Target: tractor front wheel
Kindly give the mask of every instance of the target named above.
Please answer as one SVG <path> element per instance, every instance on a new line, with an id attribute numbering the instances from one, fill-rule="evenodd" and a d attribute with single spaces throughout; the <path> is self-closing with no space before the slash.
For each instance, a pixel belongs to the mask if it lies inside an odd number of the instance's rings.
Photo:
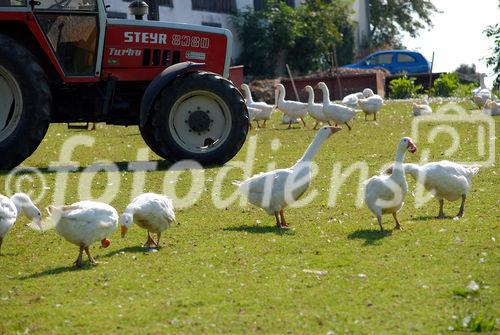
<path id="1" fill-rule="evenodd" d="M 0 35 L 0 158 L 0 170 L 10 169 L 17 166 L 33 153 L 41 142 L 48 128 L 50 120 L 50 110 L 51 96 L 45 73 L 29 51 L 10 37 Z"/>
<path id="2" fill-rule="evenodd" d="M 223 164 L 236 155 L 245 141 L 249 125 L 247 108 L 241 95 L 231 82 L 215 74 L 206 72 L 197 72 L 178 78 L 163 90 L 160 96 L 155 103 L 153 112 L 151 116 L 151 124 L 141 131 L 146 142 L 155 153 L 168 160 L 173 162 L 181 160 L 194 160 L 205 166 Z"/>

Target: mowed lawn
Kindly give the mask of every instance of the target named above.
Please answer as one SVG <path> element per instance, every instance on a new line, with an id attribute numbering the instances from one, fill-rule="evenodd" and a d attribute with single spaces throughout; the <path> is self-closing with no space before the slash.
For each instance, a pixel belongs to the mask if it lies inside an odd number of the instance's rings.
<path id="1" fill-rule="evenodd" d="M 383 165 L 393 160 L 396 146 L 402 136 L 410 136 L 412 120 L 410 102 L 387 103 L 380 113 L 378 122 L 365 122 L 362 114 L 352 123 L 353 131 L 345 129 L 331 137 L 321 148 L 315 160 L 320 169 L 305 196 L 316 190 L 317 196 L 307 206 L 287 209 L 285 213 L 292 229 L 283 231 L 275 227 L 274 218 L 252 205 L 243 206 L 237 201 L 218 209 L 212 198 L 226 199 L 236 190 L 230 181 L 242 179 L 242 171 L 234 167 L 245 160 L 253 140 L 257 145 L 252 174 L 266 170 L 269 163 L 281 168 L 291 166 L 302 154 L 316 134 L 308 118 L 308 129 L 284 130 L 277 113 L 266 129 L 252 129 L 243 150 L 225 167 L 205 169 L 203 192 L 193 205 L 176 212 L 178 223 L 162 235 L 162 249 L 153 254 L 140 246 L 146 239 L 145 231 L 134 225 L 124 240 L 117 231 L 111 238 L 111 247 L 102 250 L 97 242 L 90 250 L 100 264 L 93 266 L 86 261 L 82 270 L 71 267 L 78 254 L 78 248 L 59 237 L 54 230 L 40 233 L 27 228 L 28 219 L 23 215 L 5 239 L 0 258 L 0 333 L 81 334 L 211 334 L 216 333 L 307 334 L 436 334 L 458 329 L 467 316 L 492 320 L 500 318 L 500 280 L 499 233 L 500 213 L 499 142 L 496 138 L 496 166 L 482 168 L 474 180 L 465 207 L 465 217 L 453 221 L 460 204 L 445 202 L 445 212 L 450 218 L 437 221 L 438 203 L 433 199 L 417 209 L 412 194 L 416 184 L 408 177 L 409 191 L 399 217 L 404 231 L 392 231 L 394 224 L 392 216 L 384 216 L 384 226 L 392 233 L 381 234 L 373 214 L 364 206 L 356 207 L 360 170 L 347 177 L 337 194 L 334 206 L 329 199 L 330 188 L 339 180 L 332 179 L 335 163 L 344 171 L 355 163 L 368 168 L 368 177 L 377 174 Z M 22 165 L 40 168 L 45 185 L 32 173 L 20 174 L 10 178 L 7 173 L 0 174 L 0 192 L 20 190 L 44 197 L 37 204 L 42 210 L 53 202 L 53 194 L 64 187 L 66 204 L 79 201 L 79 189 L 91 189 L 95 199 L 114 186 L 105 172 L 90 172 L 84 169 L 99 160 L 117 162 L 120 185 L 111 204 L 121 213 L 130 201 L 134 175 L 127 163 L 137 161 L 138 150 L 146 147 L 136 127 L 102 127 L 95 131 L 67 130 L 65 125 L 53 125 L 37 151 Z M 420 135 L 416 155 L 406 154 L 406 162 L 419 162 L 422 153 L 428 148 L 429 160 L 475 161 L 485 157 L 485 152 L 477 153 L 477 128 L 475 124 L 459 123 L 453 125 L 463 142 L 451 158 L 444 155 L 451 142 L 449 136 L 441 134 L 431 144 Z M 164 186 L 181 198 L 188 193 L 192 182 L 191 172 L 169 171 L 169 165 L 161 161 L 157 171 L 143 171 L 145 192 L 163 192 Z M 61 167 L 58 163 L 64 141 L 75 135 L 95 137 L 93 146 L 77 146 L 70 159 L 81 168 L 67 174 L 67 186 L 55 183 L 65 179 L 49 168 L 50 164 Z M 226 172 L 221 192 L 212 193 L 222 169 Z M 474 280 L 480 287 L 476 293 L 465 288 Z M 429 131 L 435 125 L 423 124 L 423 131 Z M 496 137 L 500 128 L 500 118 L 496 118 Z M 150 161 L 160 161 L 151 151 Z M 472 110 L 472 105 L 466 101 L 462 106 Z"/>

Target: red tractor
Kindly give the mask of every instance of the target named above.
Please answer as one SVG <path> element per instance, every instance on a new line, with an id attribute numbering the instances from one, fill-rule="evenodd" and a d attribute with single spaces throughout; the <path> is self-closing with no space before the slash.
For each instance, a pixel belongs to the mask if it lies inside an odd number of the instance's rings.
<path id="1" fill-rule="evenodd" d="M 138 20 L 110 19 L 106 17 L 104 0 L 0 0 L 0 169 L 9 169 L 15 167 L 32 154 L 41 142 L 50 123 L 89 122 L 103 122 L 116 125 L 138 125 L 143 139 L 156 154 L 172 162 L 185 159 L 193 159 L 204 165 L 223 164 L 237 153 L 245 141 L 249 126 L 247 109 L 240 93 L 227 78 L 231 56 L 232 36 L 228 30 L 213 27 Z"/>

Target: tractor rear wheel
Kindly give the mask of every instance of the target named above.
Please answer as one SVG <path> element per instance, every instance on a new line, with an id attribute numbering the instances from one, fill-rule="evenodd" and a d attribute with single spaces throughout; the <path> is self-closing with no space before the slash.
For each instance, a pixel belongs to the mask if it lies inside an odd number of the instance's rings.
<path id="1" fill-rule="evenodd" d="M 51 96 L 45 73 L 33 56 L 28 50 L 9 37 L 0 34 L 0 161 L 0 170 L 10 169 L 18 165 L 33 153 L 41 142 L 48 128 L 50 120 L 50 112 Z"/>
<path id="2" fill-rule="evenodd" d="M 247 109 L 243 98 L 240 93 L 231 82 L 213 73 L 203 72 L 197 72 L 178 78 L 170 85 L 165 88 L 155 103 L 151 119 L 151 124 L 142 129 L 144 139 L 154 152 L 172 162 L 183 160 L 194 160 L 203 165 L 222 165 L 236 155 L 245 141 L 249 125 Z"/>

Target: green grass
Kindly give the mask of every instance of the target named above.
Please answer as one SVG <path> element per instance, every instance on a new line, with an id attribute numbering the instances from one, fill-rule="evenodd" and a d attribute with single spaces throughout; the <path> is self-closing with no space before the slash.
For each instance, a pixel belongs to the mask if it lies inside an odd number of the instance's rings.
<path id="1" fill-rule="evenodd" d="M 149 253 L 140 247 L 146 233 L 135 225 L 124 240 L 115 232 L 109 249 L 100 249 L 96 243 L 90 250 L 101 264 L 76 270 L 71 267 L 79 251 L 52 231 L 41 234 L 26 228 L 27 219 L 23 216 L 5 239 L 0 258 L 0 333 L 100 333 L 113 334 L 130 333 L 153 334 L 261 333 L 322 334 L 330 333 L 381 334 L 443 334 L 468 315 L 479 315 L 488 324 L 479 329 L 492 330 L 499 316 L 499 261 L 500 183 L 498 167 L 483 168 L 474 179 L 462 220 L 434 220 L 439 205 L 434 199 L 417 209 L 410 193 L 398 216 L 405 231 L 380 234 L 375 219 L 367 207 L 355 207 L 359 172 L 352 174 L 340 189 L 335 206 L 327 206 L 333 165 L 342 161 L 342 171 L 356 161 L 366 161 L 371 176 L 392 159 L 400 137 L 410 135 L 412 117 L 410 103 L 391 103 L 381 111 L 379 123 L 365 122 L 360 114 L 349 133 L 346 129 L 332 136 L 321 149 L 315 160 L 321 169 L 310 187 L 319 191 L 315 201 L 304 207 L 287 209 L 285 213 L 292 229 L 284 232 L 274 227 L 274 218 L 249 205 L 241 207 L 238 202 L 221 209 L 214 208 L 211 191 L 220 168 L 206 169 L 205 190 L 193 206 L 177 211 L 178 224 L 163 234 L 163 246 L 158 253 Z M 38 205 L 42 208 L 52 203 L 57 174 L 48 169 L 49 163 L 58 161 L 63 141 L 73 135 L 93 135 L 97 141 L 92 147 L 78 146 L 71 158 L 83 167 L 68 175 L 65 203 L 79 201 L 78 189 L 81 178 L 90 174 L 82 170 L 97 159 L 118 162 L 121 187 L 111 204 L 121 213 L 130 200 L 134 172 L 126 170 L 127 162 L 136 160 L 138 148 L 145 147 L 136 127 L 105 127 L 93 132 L 66 130 L 64 125 L 53 125 L 40 147 L 23 165 L 41 168 L 46 182 L 45 191 L 39 181 L 19 175 L 11 179 L 10 188 L 18 181 L 23 191 L 33 190 L 33 195 L 45 193 Z M 299 158 L 316 133 L 310 129 L 283 130 L 278 121 L 280 115 L 274 115 L 273 128 L 252 130 L 249 136 L 256 136 L 257 152 L 252 174 L 266 170 L 268 163 L 275 162 L 277 167 L 289 167 Z M 473 127 L 462 125 L 457 128 L 461 136 L 468 139 L 452 157 L 455 161 L 473 159 L 476 139 Z M 144 190 L 161 193 L 165 178 L 174 175 L 163 162 L 158 171 L 146 172 Z M 418 162 L 422 149 L 431 147 L 430 160 L 441 160 L 449 143 L 445 135 L 432 144 L 421 143 L 416 155 L 406 154 L 406 162 Z M 189 173 L 182 173 L 176 184 L 166 182 L 170 192 L 175 184 L 178 198 L 187 194 L 191 179 Z M 235 190 L 230 181 L 243 178 L 241 170 L 233 169 L 226 176 L 220 193 L 225 198 Z M 100 197 L 108 182 L 104 173 L 100 171 L 92 181 L 93 197 Z M 465 289 L 472 279 L 481 284 L 479 294 L 460 297 L 453 293 Z M 245 160 L 250 140 L 229 165 Z M 460 204 L 445 202 L 445 214 L 455 215 Z M 384 225 L 390 231 L 394 225 L 391 216 L 384 216 Z M 280 139 L 280 149 L 271 151 L 271 141 Z M 5 193 L 5 174 L 0 176 L 0 192 Z M 416 184 L 409 179 L 410 192 Z M 160 159 L 150 152 L 151 161 Z M 318 274 L 303 270 L 324 271 Z M 498 117 L 495 128 L 500 129 Z"/>

